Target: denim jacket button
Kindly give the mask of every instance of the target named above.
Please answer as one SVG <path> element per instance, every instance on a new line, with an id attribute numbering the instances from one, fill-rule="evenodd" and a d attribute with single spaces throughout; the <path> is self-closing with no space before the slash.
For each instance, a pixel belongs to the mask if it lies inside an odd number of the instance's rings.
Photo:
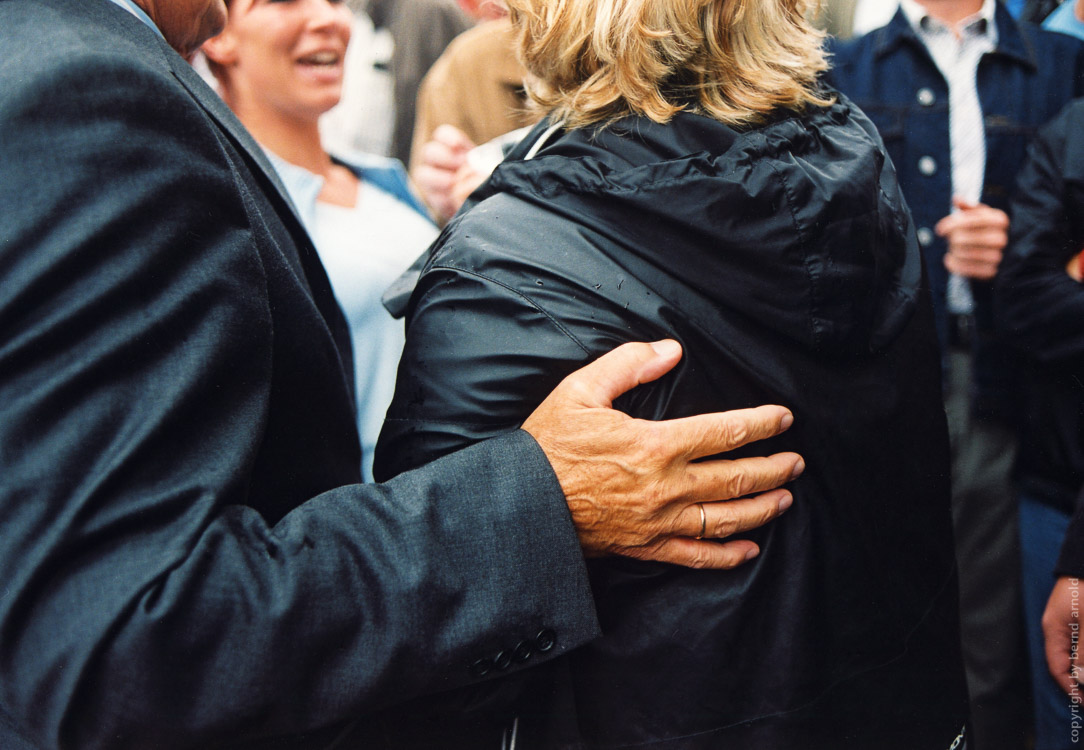
<path id="1" fill-rule="evenodd" d="M 923 156 L 918 161 L 918 168 L 921 174 L 925 176 L 931 176 L 935 174 L 938 168 L 936 160 L 930 156 Z"/>
<path id="2" fill-rule="evenodd" d="M 935 93 L 930 89 L 925 87 L 918 90 L 916 94 L 916 99 L 919 104 L 924 107 L 929 107 L 936 103 L 937 98 Z"/>

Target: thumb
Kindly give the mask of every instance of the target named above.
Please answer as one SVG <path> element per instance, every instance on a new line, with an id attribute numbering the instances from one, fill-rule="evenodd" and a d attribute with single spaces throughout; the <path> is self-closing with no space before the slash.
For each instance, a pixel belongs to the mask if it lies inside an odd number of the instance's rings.
<path id="1" fill-rule="evenodd" d="M 465 132 L 454 126 L 446 123 L 438 126 L 432 134 L 431 139 L 441 143 L 454 151 L 465 152 L 475 147 L 475 145 Z"/>
<path id="2" fill-rule="evenodd" d="M 682 357 L 681 345 L 670 339 L 652 343 L 628 343 L 616 348 L 595 361 L 568 376 L 562 385 L 570 388 L 580 406 L 609 408 L 616 398 L 640 384 L 655 380 L 671 370 Z"/>
<path id="3" fill-rule="evenodd" d="M 952 201 L 953 207 L 959 210 L 964 211 L 970 210 L 978 207 L 979 203 L 974 203 L 965 199 L 960 196 L 953 196 Z"/>

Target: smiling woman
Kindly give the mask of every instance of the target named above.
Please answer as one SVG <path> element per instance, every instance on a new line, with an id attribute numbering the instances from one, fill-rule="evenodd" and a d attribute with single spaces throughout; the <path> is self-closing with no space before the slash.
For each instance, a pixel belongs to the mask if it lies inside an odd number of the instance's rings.
<path id="1" fill-rule="evenodd" d="M 343 88 L 344 59 L 351 32 L 351 11 L 339 0 L 230 0 L 225 31 L 202 46 L 225 101 L 268 152 L 312 236 L 341 307 L 351 325 L 359 431 L 363 450 L 363 474 L 370 480 L 373 449 L 393 389 L 395 372 L 403 342 L 402 324 L 389 316 L 380 303 L 381 294 L 435 238 L 437 231 L 409 187 L 402 166 L 394 160 L 363 154 L 330 156 L 320 141 L 319 118 L 338 103 Z"/>

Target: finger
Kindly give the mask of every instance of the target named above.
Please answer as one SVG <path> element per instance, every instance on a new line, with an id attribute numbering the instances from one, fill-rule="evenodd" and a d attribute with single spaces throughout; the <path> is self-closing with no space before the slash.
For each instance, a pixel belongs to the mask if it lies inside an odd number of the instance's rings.
<path id="1" fill-rule="evenodd" d="M 467 167 L 456 174 L 456 183 L 450 192 L 450 201 L 456 205 L 456 209 L 463 204 L 468 197 L 487 179 L 488 175 Z"/>
<path id="2" fill-rule="evenodd" d="M 952 220 L 950 224 L 957 231 L 997 231 L 1004 232 L 1008 229 L 1009 223 L 1008 216 L 1002 211 L 987 207 L 983 207 L 967 212 L 958 212 L 951 215 Z"/>
<path id="3" fill-rule="evenodd" d="M 995 277 L 1000 263 L 982 263 L 962 261 L 947 254 L 944 258 L 944 265 L 949 272 L 963 277 L 979 280 L 988 280 Z"/>
<path id="4" fill-rule="evenodd" d="M 993 269 L 997 268 L 1002 258 L 1002 254 L 995 251 L 982 251 L 973 249 L 969 251 L 957 253 L 949 253 L 944 256 L 944 260 L 946 267 L 953 265 L 957 267 L 976 267 L 987 266 Z"/>
<path id="5" fill-rule="evenodd" d="M 465 153 L 477 145 L 461 130 L 449 124 L 442 124 L 435 129 L 432 135 L 432 140 L 444 145 L 453 151 Z"/>
<path id="6" fill-rule="evenodd" d="M 948 236 L 959 224 L 959 214 L 950 214 L 937 222 L 934 226 L 934 231 L 937 236 L 942 237 Z"/>
<path id="7" fill-rule="evenodd" d="M 591 408 L 609 408 L 617 397 L 640 384 L 653 381 L 672 369 L 682 357 L 681 345 L 671 339 L 649 344 L 645 343 L 628 343 L 618 347 L 565 378 L 558 388 L 572 395 L 574 402 L 580 406 Z"/>
<path id="8" fill-rule="evenodd" d="M 765 405 L 754 408 L 720 412 L 658 422 L 656 426 L 661 443 L 676 455 L 684 455 L 690 458 L 699 458 L 727 452 L 747 444 L 780 434 L 790 427 L 793 422 L 793 414 L 784 407 L 776 405 Z"/>
<path id="9" fill-rule="evenodd" d="M 450 147 L 445 144 L 434 141 L 429 141 L 422 146 L 420 162 L 435 168 L 447 170 L 453 172 L 465 163 L 467 159 L 466 152 L 461 151 Z"/>
<path id="10" fill-rule="evenodd" d="M 1075 684 L 1071 671 L 1071 638 L 1067 623 L 1062 627 L 1049 627 L 1044 623 L 1044 643 L 1047 665 L 1050 673 L 1061 689 L 1068 694 L 1072 694 Z"/>
<path id="11" fill-rule="evenodd" d="M 969 211 L 965 214 L 970 217 L 979 225 L 987 226 L 994 228 L 1007 229 L 1011 223 L 1008 214 L 1003 210 L 979 203 L 973 210 Z"/>
<path id="12" fill-rule="evenodd" d="M 980 207 L 965 211 L 961 211 L 951 214 L 955 224 L 960 227 L 969 228 L 996 227 L 1001 227 L 1002 212 L 986 207 Z"/>
<path id="13" fill-rule="evenodd" d="M 950 255 L 955 259 L 964 262 L 999 263 L 1003 254 L 999 248 L 982 245 L 971 244 L 962 246 L 952 245 L 950 251 Z"/>
<path id="14" fill-rule="evenodd" d="M 953 207 L 960 211 L 967 211 L 976 208 L 984 204 L 971 202 L 961 196 L 953 195 L 952 202 Z"/>
<path id="15" fill-rule="evenodd" d="M 748 540 L 734 540 L 723 543 L 705 540 L 698 540 L 682 537 L 672 537 L 644 547 L 620 549 L 620 554 L 637 559 L 668 563 L 696 569 L 733 569 L 754 558 L 759 554 L 759 548 L 755 543 Z"/>
<path id="16" fill-rule="evenodd" d="M 676 520 L 673 534 L 697 538 L 721 539 L 759 527 L 778 517 L 791 506 L 793 499 L 790 491 L 779 489 L 752 497 L 719 502 L 696 502 L 686 506 Z"/>
<path id="17" fill-rule="evenodd" d="M 443 192 L 448 191 L 454 182 L 454 177 L 455 173 L 447 170 L 439 169 L 423 164 L 421 164 L 415 169 L 414 178 L 415 183 L 422 189 Z"/>
<path id="18" fill-rule="evenodd" d="M 969 249 L 986 250 L 996 250 L 999 254 L 1008 242 L 1009 234 L 1003 229 L 982 228 L 984 229 L 963 229 L 953 233 L 949 238 L 949 249 L 955 253 Z"/>
<path id="19" fill-rule="evenodd" d="M 975 207 L 955 212 L 939 220 L 933 229 L 938 236 L 949 236 L 967 230 L 979 231 L 984 230 L 991 230 L 1006 231 L 1010 224 L 1009 217 L 1004 211 L 980 204 Z"/>
<path id="20" fill-rule="evenodd" d="M 785 490 L 777 490 L 753 497 L 730 501 L 703 504 L 706 517 L 706 538 L 722 539 L 760 527 L 784 513 L 791 505 L 793 501 L 791 493 Z"/>
<path id="21" fill-rule="evenodd" d="M 765 457 L 751 457 L 734 460 L 719 459 L 692 464 L 686 470 L 687 484 L 679 502 L 692 503 L 700 502 L 715 503 L 774 490 L 800 476 L 805 468 L 804 460 L 797 453 L 780 453 Z"/>

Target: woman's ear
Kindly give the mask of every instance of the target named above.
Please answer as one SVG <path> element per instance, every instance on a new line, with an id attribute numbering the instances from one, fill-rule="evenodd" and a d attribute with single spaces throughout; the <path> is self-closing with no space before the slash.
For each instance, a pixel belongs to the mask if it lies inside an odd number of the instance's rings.
<path id="1" fill-rule="evenodd" d="M 231 32 L 228 28 L 220 34 L 205 41 L 202 46 L 202 50 L 210 62 L 224 67 L 234 64 L 237 56 L 236 47 L 236 42 Z"/>

